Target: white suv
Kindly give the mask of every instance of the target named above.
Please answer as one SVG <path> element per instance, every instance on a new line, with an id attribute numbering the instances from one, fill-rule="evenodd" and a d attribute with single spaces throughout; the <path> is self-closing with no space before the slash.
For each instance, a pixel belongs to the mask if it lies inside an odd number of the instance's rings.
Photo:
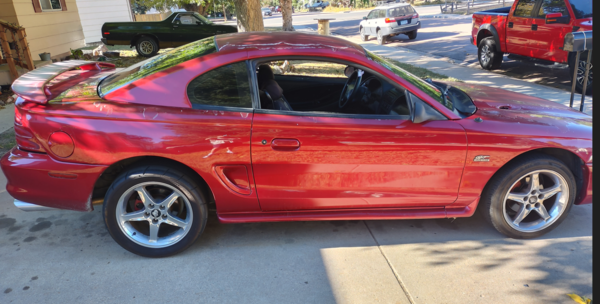
<path id="1" fill-rule="evenodd" d="M 386 6 L 381 6 L 374 9 L 360 22 L 359 29 L 362 41 L 367 41 L 370 36 L 376 36 L 379 44 L 386 44 L 387 38 L 401 34 L 406 34 L 410 40 L 417 38 L 417 31 L 421 26 L 419 19 L 419 15 L 411 5 L 402 3 Z"/>

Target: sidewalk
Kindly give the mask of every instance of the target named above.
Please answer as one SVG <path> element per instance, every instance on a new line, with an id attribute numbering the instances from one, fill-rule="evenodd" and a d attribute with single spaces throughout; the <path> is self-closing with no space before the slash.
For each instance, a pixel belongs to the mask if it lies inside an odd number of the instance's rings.
<path id="1" fill-rule="evenodd" d="M 450 63 L 448 58 L 436 57 L 400 47 L 384 46 L 380 46 L 373 40 L 364 42 L 357 38 L 341 37 L 361 45 L 366 49 L 385 57 L 407 63 L 419 67 L 425 68 L 440 74 L 456 78 L 467 83 L 484 85 L 524 94 L 541 98 L 569 106 L 570 96 L 570 92 L 517 79 L 483 70 L 479 68 L 472 68 Z M 592 110 L 593 100 L 592 96 L 586 96 L 585 101 L 584 113 L 592 116 Z M 575 94 L 574 103 L 574 108 L 578 110 L 581 102 L 581 94 Z"/>

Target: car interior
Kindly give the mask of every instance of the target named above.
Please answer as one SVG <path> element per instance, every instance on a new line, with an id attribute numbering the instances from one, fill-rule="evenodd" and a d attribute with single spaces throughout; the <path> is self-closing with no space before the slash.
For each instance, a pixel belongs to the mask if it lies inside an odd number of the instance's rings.
<path id="1" fill-rule="evenodd" d="M 276 61 L 259 62 L 256 69 L 261 109 L 302 112 L 323 112 L 345 114 L 390 115 L 410 115 L 406 91 L 395 86 L 377 75 L 371 74 L 353 66 L 323 61 L 297 60 L 280 60 Z"/>

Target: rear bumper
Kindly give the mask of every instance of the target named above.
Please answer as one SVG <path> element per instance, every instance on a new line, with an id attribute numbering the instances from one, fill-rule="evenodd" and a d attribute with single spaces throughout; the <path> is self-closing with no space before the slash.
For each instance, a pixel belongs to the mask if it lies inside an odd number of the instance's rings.
<path id="1" fill-rule="evenodd" d="M 586 166 L 589 176 L 587 179 L 587 183 L 584 183 L 584 189 L 579 197 L 575 203 L 576 205 L 591 204 L 592 202 L 593 180 L 592 178 L 593 174 L 593 167 L 592 163 L 587 163 Z"/>
<path id="2" fill-rule="evenodd" d="M 421 24 L 419 20 L 416 24 L 410 24 L 395 28 L 388 28 L 384 27 L 379 30 L 381 30 L 383 35 L 400 34 L 408 33 L 421 28 Z"/>
<path id="3" fill-rule="evenodd" d="M 9 194 L 16 200 L 36 205 L 54 208 L 81 211 L 92 211 L 91 196 L 95 182 L 107 166 L 75 164 L 56 161 L 47 154 L 26 152 L 14 147 L 10 152 L 0 159 L 0 166 L 8 181 L 6 188 Z"/>

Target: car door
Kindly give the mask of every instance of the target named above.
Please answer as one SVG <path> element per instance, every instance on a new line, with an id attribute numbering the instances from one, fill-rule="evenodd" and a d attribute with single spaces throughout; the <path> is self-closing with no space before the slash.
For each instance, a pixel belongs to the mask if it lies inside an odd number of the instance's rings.
<path id="1" fill-rule="evenodd" d="M 177 42 L 181 45 L 208 37 L 213 36 L 210 26 L 206 25 L 192 14 L 180 14 L 173 20 L 173 32 Z"/>
<path id="2" fill-rule="evenodd" d="M 508 17 L 506 31 L 506 44 L 508 53 L 516 54 L 526 56 L 532 56 L 532 50 L 530 44 L 533 35 L 532 26 L 532 19 L 537 0 L 519 0 L 513 12 L 510 12 Z"/>
<path id="3" fill-rule="evenodd" d="M 380 115 L 342 114 L 330 112 L 309 112 L 256 109 L 254 113 L 251 144 L 252 166 L 261 209 L 265 211 L 319 210 L 336 209 L 384 208 L 413 208 L 442 207 L 456 201 L 467 150 L 465 130 L 455 121 L 446 120 L 412 123 L 407 108 L 398 107 L 398 114 Z M 384 97 L 393 102 L 402 96 L 403 88 L 398 88 L 395 94 Z"/>
<path id="4" fill-rule="evenodd" d="M 373 35 L 374 33 L 373 29 L 374 27 L 375 17 L 377 13 L 377 10 L 373 10 L 368 14 L 366 22 L 366 27 L 365 33 L 367 33 L 369 35 Z"/>
<path id="5" fill-rule="evenodd" d="M 566 34 L 572 31 L 573 27 L 569 25 L 570 21 L 570 14 L 564 0 L 541 0 L 532 23 L 534 33 L 531 39 L 531 47 L 533 50 L 533 57 L 558 62 L 567 62 L 568 56 L 568 52 L 561 50 L 564 43 L 564 38 Z M 559 13 L 563 16 L 555 19 L 555 23 L 546 23 L 546 15 L 553 13 Z"/>

